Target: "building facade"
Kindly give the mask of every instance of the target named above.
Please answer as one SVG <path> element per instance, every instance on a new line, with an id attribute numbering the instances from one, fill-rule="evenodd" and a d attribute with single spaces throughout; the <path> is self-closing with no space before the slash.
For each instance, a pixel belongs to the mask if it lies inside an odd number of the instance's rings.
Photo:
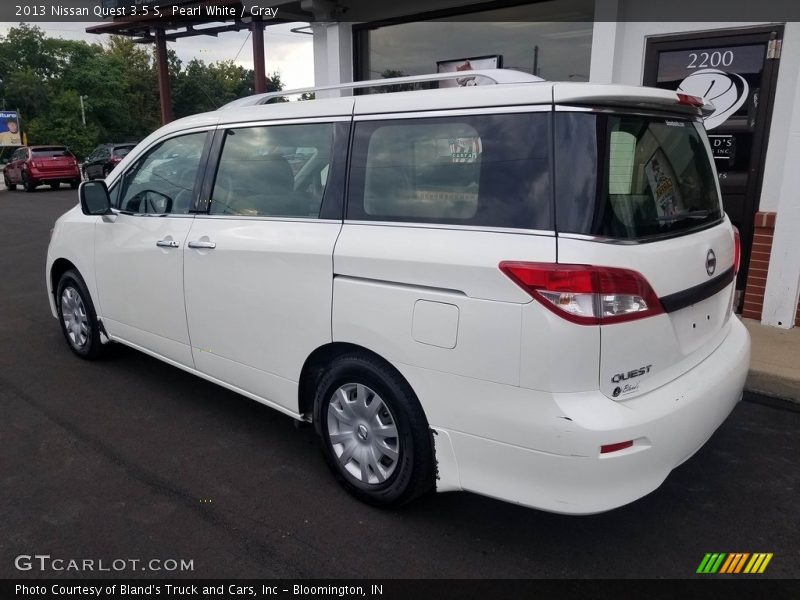
<path id="1" fill-rule="evenodd" d="M 401 3 L 354 1 L 302 0 L 303 9 L 313 14 L 315 81 L 320 85 L 465 68 L 505 67 L 521 70 L 552 80 L 658 86 L 712 98 L 718 110 L 706 121 L 719 175 L 725 209 L 742 234 L 743 258 L 738 286 L 742 315 L 781 328 L 800 325 L 800 21 L 775 18 L 759 21 L 711 21 L 714 16 L 753 14 L 752 0 L 719 0 L 704 3 L 702 20 L 690 21 L 685 17 L 695 15 L 696 0 L 674 0 L 660 9 L 636 0 L 551 0 L 543 2 L 470 2 L 447 0 L 411 0 Z"/>

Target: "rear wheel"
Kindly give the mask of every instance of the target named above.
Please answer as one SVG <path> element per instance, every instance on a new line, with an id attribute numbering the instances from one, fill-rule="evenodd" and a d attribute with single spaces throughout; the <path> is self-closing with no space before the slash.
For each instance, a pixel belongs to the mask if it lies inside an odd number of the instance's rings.
<path id="1" fill-rule="evenodd" d="M 12 183 L 11 182 L 8 177 L 6 173 L 4 171 L 4 184 L 6 188 L 10 191 L 14 191 L 16 188 L 16 184 Z"/>
<path id="2" fill-rule="evenodd" d="M 62 332 L 71 350 L 80 357 L 86 359 L 94 359 L 101 355 L 105 348 L 101 343 L 99 327 L 96 313 L 90 296 L 83 280 L 76 270 L 68 270 L 60 278 L 56 292 L 56 304 Z"/>
<path id="3" fill-rule="evenodd" d="M 70 182 L 70 188 L 74 190 L 79 188 L 81 181 L 80 179 L 75 179 Z"/>
<path id="4" fill-rule="evenodd" d="M 338 479 L 349 492 L 367 503 L 384 506 L 404 504 L 429 491 L 434 486 L 434 460 L 429 426 L 418 400 L 405 380 L 388 365 L 366 354 L 354 353 L 337 358 L 320 381 L 315 395 L 315 420 L 326 460 Z"/>
<path id="5" fill-rule="evenodd" d="M 27 173 L 22 173 L 22 184 L 26 192 L 31 192 L 35 191 L 36 186 L 34 182 L 30 179 Z"/>

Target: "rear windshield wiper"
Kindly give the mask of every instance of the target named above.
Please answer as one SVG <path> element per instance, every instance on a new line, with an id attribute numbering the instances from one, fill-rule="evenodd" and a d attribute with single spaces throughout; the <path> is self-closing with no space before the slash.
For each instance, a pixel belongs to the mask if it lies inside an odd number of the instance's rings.
<path id="1" fill-rule="evenodd" d="M 660 216 L 655 218 L 659 222 L 675 222 L 687 220 L 698 220 L 706 218 L 712 214 L 710 210 L 696 210 L 692 211 L 687 211 L 668 216 Z"/>

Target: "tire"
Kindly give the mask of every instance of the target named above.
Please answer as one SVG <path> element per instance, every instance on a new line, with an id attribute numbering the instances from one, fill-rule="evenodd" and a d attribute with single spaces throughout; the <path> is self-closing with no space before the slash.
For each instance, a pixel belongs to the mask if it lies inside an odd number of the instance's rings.
<path id="1" fill-rule="evenodd" d="M 97 358 L 105 352 L 105 348 L 100 339 L 100 331 L 96 314 L 92 301 L 85 284 L 79 273 L 74 270 L 68 270 L 61 277 L 58 284 L 55 298 L 59 320 L 62 332 L 71 350 L 81 358 L 89 360 Z M 65 310 L 69 311 L 65 320 Z"/>
<path id="2" fill-rule="evenodd" d="M 52 190 L 58 190 L 60 187 L 60 182 L 53 182 L 49 184 L 49 185 Z"/>
<path id="3" fill-rule="evenodd" d="M 36 187 L 33 181 L 31 181 L 26 173 L 22 173 L 22 184 L 26 192 L 30 193 L 35 191 Z"/>
<path id="4" fill-rule="evenodd" d="M 16 190 L 16 184 L 10 182 L 10 181 L 4 171 L 4 184 L 6 188 L 10 191 L 12 191 Z"/>
<path id="5" fill-rule="evenodd" d="M 376 506 L 398 506 L 407 503 L 431 490 L 435 482 L 435 467 L 431 436 L 426 417 L 413 391 L 405 380 L 387 364 L 366 354 L 352 353 L 335 358 L 317 385 L 314 404 L 314 419 L 326 461 L 344 488 L 362 501 Z"/>
<path id="6" fill-rule="evenodd" d="M 70 182 L 70 185 L 71 189 L 75 190 L 79 188 L 81 181 L 80 179 L 75 179 Z"/>

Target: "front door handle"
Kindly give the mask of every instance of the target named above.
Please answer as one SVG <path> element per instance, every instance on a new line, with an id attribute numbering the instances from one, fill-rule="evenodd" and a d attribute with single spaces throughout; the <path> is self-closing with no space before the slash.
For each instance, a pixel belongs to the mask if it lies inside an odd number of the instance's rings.
<path id="1" fill-rule="evenodd" d="M 215 242 L 198 240 L 199 241 L 191 241 L 187 244 L 189 248 L 200 249 L 214 249 L 216 246 Z"/>
<path id="2" fill-rule="evenodd" d="M 178 248 L 180 245 L 178 241 L 167 239 L 163 239 L 156 242 L 156 245 L 159 247 Z"/>

